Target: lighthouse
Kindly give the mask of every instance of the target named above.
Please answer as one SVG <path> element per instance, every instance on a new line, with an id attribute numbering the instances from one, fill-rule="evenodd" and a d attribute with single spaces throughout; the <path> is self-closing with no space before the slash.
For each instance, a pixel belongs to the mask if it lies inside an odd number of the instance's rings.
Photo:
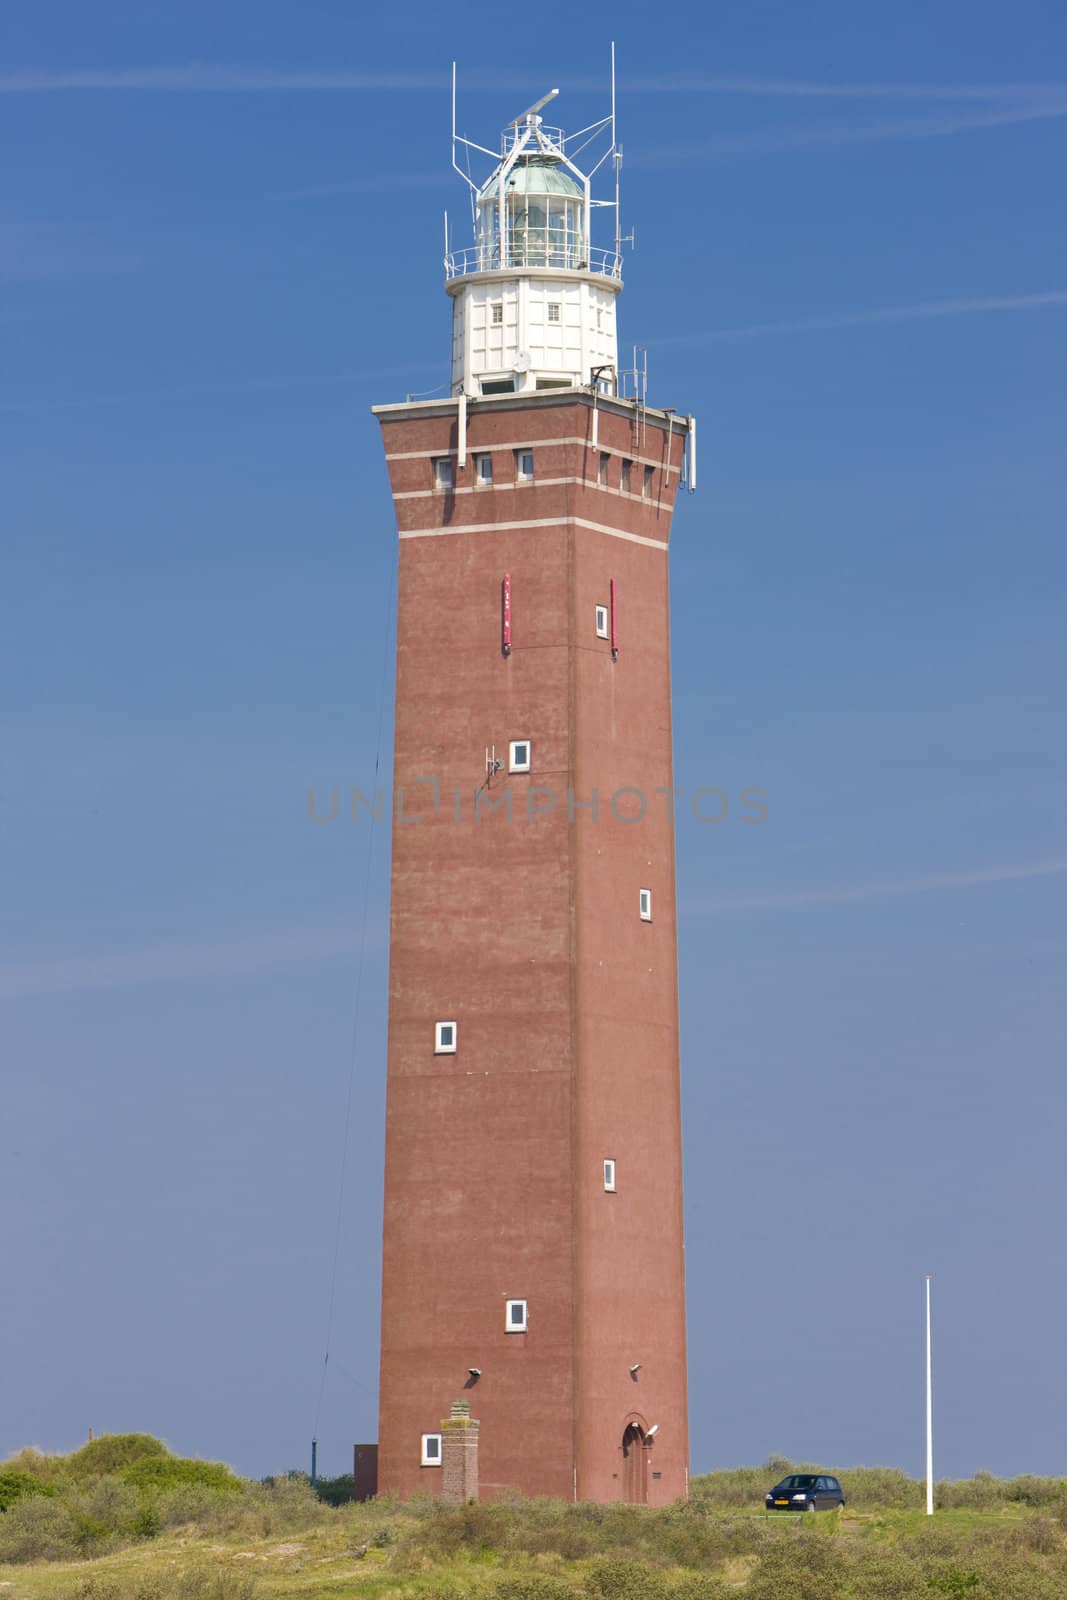
<path id="1" fill-rule="evenodd" d="M 493 150 L 453 135 L 453 164 L 469 187 L 474 237 L 457 250 L 446 221 L 445 285 L 453 317 L 450 371 L 443 398 L 377 406 L 396 515 L 399 552 L 378 1488 L 462 1498 L 523 1494 L 664 1505 L 688 1494 L 688 1459 L 668 576 L 669 535 L 676 496 L 695 476 L 693 419 L 650 405 L 639 375 L 620 373 L 616 313 L 623 285 L 614 87 L 610 114 L 570 137 L 542 117 L 555 91 L 510 123 Z"/>

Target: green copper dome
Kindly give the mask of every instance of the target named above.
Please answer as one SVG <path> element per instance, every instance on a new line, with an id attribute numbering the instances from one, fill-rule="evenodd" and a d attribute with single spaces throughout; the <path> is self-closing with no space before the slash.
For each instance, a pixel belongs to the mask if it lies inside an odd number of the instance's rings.
<path id="1" fill-rule="evenodd" d="M 556 160 L 539 154 L 530 156 L 521 156 L 508 173 L 505 186 L 507 194 L 560 195 L 570 198 L 584 198 L 584 190 Z M 499 178 L 494 176 L 479 195 L 479 202 L 495 197 L 499 192 Z"/>

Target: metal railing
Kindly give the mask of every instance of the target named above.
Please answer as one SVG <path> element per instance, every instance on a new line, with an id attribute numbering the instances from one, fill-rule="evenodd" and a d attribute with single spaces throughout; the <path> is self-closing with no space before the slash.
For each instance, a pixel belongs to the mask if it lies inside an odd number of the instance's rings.
<path id="1" fill-rule="evenodd" d="M 575 242 L 552 240 L 550 230 L 530 229 L 521 245 L 513 245 L 502 253 L 496 242 L 449 253 L 444 260 L 446 280 L 475 274 L 526 268 L 544 268 L 588 272 L 615 280 L 622 280 L 622 257 L 617 251 L 598 248 L 585 249 Z"/>
<path id="2" fill-rule="evenodd" d="M 538 118 L 537 139 L 527 145 L 530 154 L 535 155 L 543 151 L 564 155 L 566 142 L 563 129 L 542 125 Z M 504 130 L 502 137 L 502 152 L 505 157 L 516 145 L 526 141 L 529 131 L 528 127 L 523 123 Z"/>

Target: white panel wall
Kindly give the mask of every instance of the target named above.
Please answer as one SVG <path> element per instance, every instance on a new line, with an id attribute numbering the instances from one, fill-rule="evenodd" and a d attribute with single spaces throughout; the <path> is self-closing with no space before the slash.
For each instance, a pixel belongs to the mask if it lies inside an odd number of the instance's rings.
<path id="1" fill-rule="evenodd" d="M 479 395 L 483 379 L 514 379 L 518 390 L 536 388 L 537 378 L 564 379 L 575 384 L 589 384 L 592 367 L 617 364 L 616 306 L 617 290 L 600 279 L 573 276 L 553 278 L 525 274 L 508 279 L 472 280 L 453 295 L 452 391 Z M 522 375 L 514 371 L 520 357 L 529 357 L 529 369 Z"/>

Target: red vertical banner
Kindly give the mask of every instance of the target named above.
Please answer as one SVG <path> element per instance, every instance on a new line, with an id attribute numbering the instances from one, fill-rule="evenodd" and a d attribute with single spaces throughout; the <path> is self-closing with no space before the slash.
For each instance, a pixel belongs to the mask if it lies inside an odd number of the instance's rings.
<path id="1" fill-rule="evenodd" d="M 506 658 L 511 652 L 511 618 L 512 614 L 511 575 L 505 574 L 502 581 L 502 653 Z"/>
<path id="2" fill-rule="evenodd" d="M 613 577 L 610 581 L 610 632 L 612 657 L 616 660 L 618 653 L 618 615 L 616 582 Z"/>

